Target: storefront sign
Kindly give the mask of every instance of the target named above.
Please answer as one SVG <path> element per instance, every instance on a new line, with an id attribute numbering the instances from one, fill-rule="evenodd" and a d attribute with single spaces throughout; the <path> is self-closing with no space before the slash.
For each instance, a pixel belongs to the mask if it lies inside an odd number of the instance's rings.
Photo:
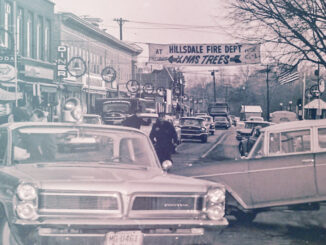
<path id="1" fill-rule="evenodd" d="M 27 78 L 28 77 L 38 78 L 52 80 L 54 79 L 54 72 L 52 69 L 40 67 L 39 66 L 25 65 L 25 69 L 24 74 Z"/>
<path id="2" fill-rule="evenodd" d="M 140 85 L 138 81 L 136 80 L 129 80 L 126 85 L 127 89 L 130 93 L 137 93 L 139 91 L 140 87 Z"/>
<path id="3" fill-rule="evenodd" d="M 109 67 L 106 67 L 102 70 L 101 75 L 102 79 L 106 82 L 110 83 L 114 81 L 116 78 L 116 72 L 114 68 L 107 66 Z"/>
<path id="4" fill-rule="evenodd" d="M 98 76 L 90 75 L 88 76 L 84 76 L 83 79 L 85 82 L 86 86 L 91 86 L 93 88 L 105 89 L 105 86 L 104 81 Z"/>
<path id="5" fill-rule="evenodd" d="M 86 72 L 87 68 L 86 66 L 86 62 L 80 57 L 74 57 L 70 59 L 67 65 L 67 68 L 70 75 L 77 78 L 83 76 Z"/>
<path id="6" fill-rule="evenodd" d="M 68 71 L 67 67 L 68 63 L 67 58 L 67 50 L 68 50 L 67 46 L 58 46 L 57 49 L 57 63 L 56 61 L 57 74 L 56 72 L 57 77 L 62 78 L 66 78 L 68 75 Z"/>
<path id="7" fill-rule="evenodd" d="M 0 82 L 6 82 L 10 81 L 14 79 L 16 75 L 16 71 L 14 67 L 15 66 L 13 66 L 9 64 L 0 64 Z"/>
<path id="8" fill-rule="evenodd" d="M 260 45 L 242 44 L 235 43 L 237 44 L 149 44 L 149 61 L 154 63 L 187 66 L 228 66 L 260 63 Z"/>

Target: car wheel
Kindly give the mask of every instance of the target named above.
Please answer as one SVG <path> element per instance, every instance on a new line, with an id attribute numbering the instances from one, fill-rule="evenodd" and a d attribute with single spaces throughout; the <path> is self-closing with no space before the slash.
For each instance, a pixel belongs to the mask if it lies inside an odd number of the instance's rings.
<path id="1" fill-rule="evenodd" d="M 207 135 L 204 135 L 201 140 L 202 143 L 206 143 L 207 141 Z"/>
<path id="2" fill-rule="evenodd" d="M 245 212 L 241 210 L 237 210 L 239 211 L 236 211 L 232 214 L 234 215 L 238 222 L 245 223 L 249 223 L 253 222 L 254 218 L 255 219 L 257 215 L 257 213 L 253 211 Z"/>
<path id="3" fill-rule="evenodd" d="M 0 231 L 1 243 L 3 245 L 18 245 L 18 244 L 13 236 L 12 236 L 10 228 L 8 223 L 6 219 L 7 218 L 2 218 L 0 227 Z"/>

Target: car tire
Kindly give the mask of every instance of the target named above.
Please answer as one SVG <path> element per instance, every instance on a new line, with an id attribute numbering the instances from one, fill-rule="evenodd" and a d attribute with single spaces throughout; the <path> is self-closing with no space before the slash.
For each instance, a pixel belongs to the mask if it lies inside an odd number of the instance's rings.
<path id="1" fill-rule="evenodd" d="M 202 143 L 206 143 L 207 141 L 207 135 L 204 135 L 201 140 Z"/>
<path id="2" fill-rule="evenodd" d="M 245 212 L 241 210 L 237 210 L 239 211 L 236 211 L 232 214 L 234 215 L 238 222 L 243 223 L 252 223 L 255 218 L 256 218 L 257 214 L 257 212 L 251 211 Z"/>
<path id="3" fill-rule="evenodd" d="M 0 240 L 2 245 L 18 245 L 18 244 L 15 239 L 11 233 L 11 231 L 8 222 L 6 218 L 2 218 L 0 224 L 0 234 L 1 240 Z"/>

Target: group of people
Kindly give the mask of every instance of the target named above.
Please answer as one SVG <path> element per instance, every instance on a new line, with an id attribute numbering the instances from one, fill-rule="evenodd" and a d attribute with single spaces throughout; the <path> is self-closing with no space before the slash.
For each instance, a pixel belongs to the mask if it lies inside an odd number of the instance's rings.
<path id="1" fill-rule="evenodd" d="M 174 152 L 175 146 L 178 140 L 177 134 L 175 129 L 173 125 L 168 121 L 164 119 L 164 113 L 159 113 L 156 122 L 152 126 L 149 136 L 155 148 L 158 157 L 161 163 L 166 160 L 172 161 L 171 155 Z M 123 125 L 140 129 L 141 125 L 148 125 L 147 122 L 140 118 L 135 114 L 127 118 L 123 123 Z"/>

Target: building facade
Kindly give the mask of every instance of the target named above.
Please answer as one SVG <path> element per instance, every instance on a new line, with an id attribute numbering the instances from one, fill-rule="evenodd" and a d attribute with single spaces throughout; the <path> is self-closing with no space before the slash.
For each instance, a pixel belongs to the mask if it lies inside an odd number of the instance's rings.
<path id="1" fill-rule="evenodd" d="M 31 1 L 17 0 L 0 0 L 0 68 L 7 70 L 14 68 L 12 77 L 0 76 L 0 102 L 3 104 L 10 104 L 10 107 L 22 105 L 32 108 L 39 107 L 53 115 L 57 101 L 56 96 L 57 86 L 55 82 L 54 69 L 53 42 L 54 8 L 54 2 L 47 0 L 35 0 Z"/>
<path id="2" fill-rule="evenodd" d="M 71 13 L 58 13 L 56 15 L 54 39 L 56 40 L 55 47 L 67 47 L 68 72 L 66 77 L 58 78 L 58 83 L 61 89 L 61 102 L 70 97 L 76 97 L 80 99 L 84 113 L 90 113 L 94 111 L 96 97 L 97 98 L 120 96 L 127 93 L 126 84 L 129 80 L 133 79 L 135 75 L 134 69 L 137 57 L 142 51 L 139 47 L 128 44 L 115 38 L 99 27 L 99 19 L 93 18 L 79 17 Z M 102 71 L 108 67 L 115 71 L 115 78 L 113 82 L 105 81 L 102 76 Z M 76 64 L 70 62 L 77 59 L 81 60 L 84 65 Z M 84 69 L 84 72 L 80 71 L 77 76 L 72 70 L 75 69 Z"/>

